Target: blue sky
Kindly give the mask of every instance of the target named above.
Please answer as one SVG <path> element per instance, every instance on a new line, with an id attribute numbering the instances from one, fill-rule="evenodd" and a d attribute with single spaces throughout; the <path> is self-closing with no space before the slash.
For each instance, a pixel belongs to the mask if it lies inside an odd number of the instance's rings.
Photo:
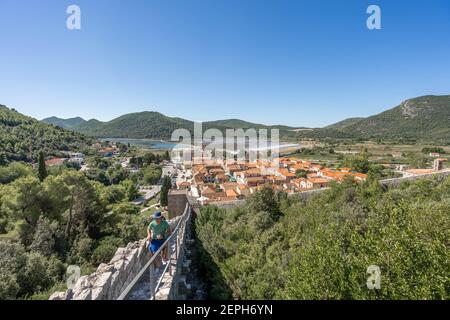
<path id="1" fill-rule="evenodd" d="M 285 124 L 295 126 L 323 126 L 348 117 L 371 115 L 397 105 L 405 99 L 426 94 L 450 94 L 450 2 L 446 0 L 422 1 L 392 0 L 387 1 L 341 0 L 328 1 L 242 0 L 141 0 L 126 1 L 0 0 L 0 102 L 39 119 L 53 115 L 65 118 L 76 116 L 109 120 L 126 113 L 148 110 L 199 121 L 234 118 L 269 124 Z M 66 27 L 66 8 L 71 4 L 79 4 L 82 14 L 82 30 L 69 31 Z M 371 4 L 380 5 L 382 12 L 382 30 L 371 31 L 366 28 L 366 9 Z"/>

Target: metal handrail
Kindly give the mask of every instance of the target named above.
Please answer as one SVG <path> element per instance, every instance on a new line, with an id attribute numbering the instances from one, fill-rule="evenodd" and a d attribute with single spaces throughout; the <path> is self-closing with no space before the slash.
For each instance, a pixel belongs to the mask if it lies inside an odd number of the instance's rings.
<path id="1" fill-rule="evenodd" d="M 172 259 L 171 245 L 170 244 L 173 239 L 175 239 L 175 258 L 178 259 L 181 243 L 179 243 L 179 236 L 180 229 L 183 225 L 183 239 L 184 241 L 186 223 L 190 217 L 190 206 L 187 202 L 183 215 L 175 228 L 167 239 L 144 266 L 120 295 L 116 300 L 125 300 L 130 294 L 134 288 L 140 281 L 147 271 L 150 270 L 150 300 L 153 300 L 155 298 L 155 294 L 159 287 L 165 274 L 171 265 Z M 166 265 L 156 286 L 153 288 L 154 276 L 154 268 L 153 264 L 155 260 L 162 252 L 167 245 L 169 252 L 168 251 L 169 260 Z M 170 274 L 172 271 L 170 268 Z M 147 248 L 147 241 L 146 246 Z"/>

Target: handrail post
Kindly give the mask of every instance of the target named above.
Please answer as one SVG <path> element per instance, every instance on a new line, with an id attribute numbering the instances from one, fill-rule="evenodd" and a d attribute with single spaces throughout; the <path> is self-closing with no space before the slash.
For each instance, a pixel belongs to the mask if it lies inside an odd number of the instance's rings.
<path id="1" fill-rule="evenodd" d="M 153 262 L 150 266 L 149 270 L 150 276 L 150 298 L 148 299 L 153 300 L 154 298 L 154 265 Z"/>
<path id="2" fill-rule="evenodd" d="M 179 229 L 176 230 L 175 245 L 175 259 L 178 260 L 178 239 Z"/>
<path id="3" fill-rule="evenodd" d="M 169 260 L 168 258 L 169 267 L 168 265 L 169 270 L 169 274 L 172 276 L 173 275 L 172 268 L 172 246 L 171 244 L 173 239 L 171 239 L 168 244 L 168 252 Z"/>

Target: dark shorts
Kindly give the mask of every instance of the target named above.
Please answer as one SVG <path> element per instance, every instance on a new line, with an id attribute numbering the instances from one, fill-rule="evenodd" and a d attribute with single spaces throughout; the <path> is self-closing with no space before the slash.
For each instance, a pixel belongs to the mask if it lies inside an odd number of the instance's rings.
<path id="1" fill-rule="evenodd" d="M 158 249 L 164 244 L 165 240 L 161 240 L 153 239 L 150 244 L 148 248 L 150 252 L 151 251 L 153 253 L 157 252 Z"/>

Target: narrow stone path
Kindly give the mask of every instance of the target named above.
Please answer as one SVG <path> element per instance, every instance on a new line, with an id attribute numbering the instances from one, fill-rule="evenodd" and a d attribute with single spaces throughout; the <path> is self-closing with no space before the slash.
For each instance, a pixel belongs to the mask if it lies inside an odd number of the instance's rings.
<path id="1" fill-rule="evenodd" d="M 144 275 L 140 281 L 136 286 L 133 292 L 129 294 L 128 300 L 150 300 L 150 273 L 148 270 Z M 163 276 L 163 272 L 166 264 L 162 264 L 157 271 L 155 268 L 153 288 L 155 288 L 158 283 Z M 171 245 L 172 258 L 175 258 L 175 244 L 174 241 Z M 172 261 L 172 270 L 175 271 L 175 266 Z M 164 283 L 162 282 L 160 287 L 162 287 Z M 169 270 L 168 268 L 167 272 L 168 274 Z M 158 292 L 157 290 L 155 296 Z"/>
<path id="2" fill-rule="evenodd" d="M 188 239 L 186 244 L 188 248 L 189 253 L 188 257 L 189 265 L 188 271 L 186 274 L 186 283 L 188 288 L 186 298 L 188 300 L 205 300 L 207 297 L 207 289 L 203 279 L 204 279 L 204 275 L 200 271 L 200 265 L 198 252 L 194 240 L 193 239 L 189 240 Z"/>

